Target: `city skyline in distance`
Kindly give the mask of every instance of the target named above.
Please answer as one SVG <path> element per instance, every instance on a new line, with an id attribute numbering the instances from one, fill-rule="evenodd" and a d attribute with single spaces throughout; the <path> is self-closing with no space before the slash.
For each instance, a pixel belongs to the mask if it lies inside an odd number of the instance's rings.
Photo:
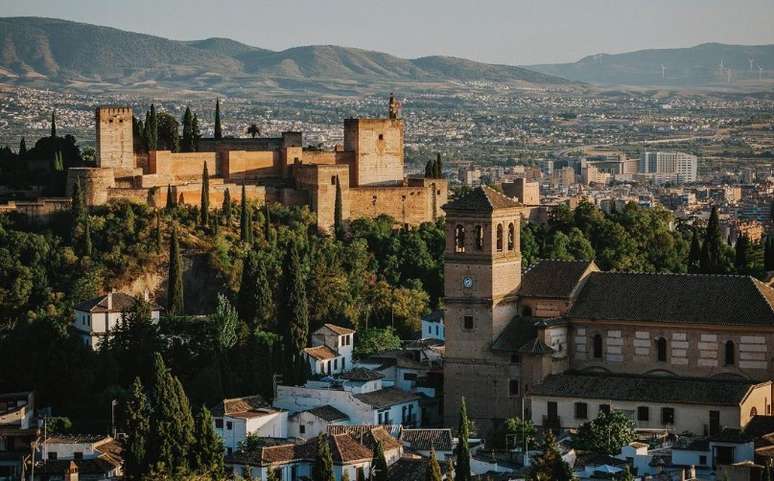
<path id="1" fill-rule="evenodd" d="M 748 0 L 743 9 L 728 2 L 688 0 L 677 3 L 660 0 L 620 2 L 597 0 L 585 2 L 552 1 L 539 3 L 492 1 L 483 6 L 455 0 L 414 3 L 398 1 L 385 6 L 306 1 L 280 2 L 253 2 L 233 1 L 214 9 L 202 2 L 193 4 L 174 0 L 162 3 L 141 0 L 130 4 L 79 0 L 62 4 L 48 0 L 30 0 L 23 4 L 9 0 L 0 0 L 0 9 L 4 16 L 47 16 L 106 26 L 179 40 L 193 40 L 214 37 L 227 37 L 256 47 L 277 50 L 306 45 L 336 45 L 381 51 L 405 58 L 414 58 L 429 55 L 444 55 L 467 58 L 482 62 L 518 65 L 570 62 L 598 53 L 618 53 L 646 49 L 689 47 L 706 42 L 753 45 L 774 43 L 774 31 L 769 27 L 774 11 L 769 1 Z"/>

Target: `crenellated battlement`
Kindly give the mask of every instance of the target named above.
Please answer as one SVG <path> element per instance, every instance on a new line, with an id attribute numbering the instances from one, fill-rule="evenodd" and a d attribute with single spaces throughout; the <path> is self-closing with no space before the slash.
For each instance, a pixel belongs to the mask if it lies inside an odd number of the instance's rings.
<path id="1" fill-rule="evenodd" d="M 133 116 L 133 109 L 128 106 L 99 106 L 96 110 L 96 114 L 98 119 L 105 115 L 112 116 Z"/>

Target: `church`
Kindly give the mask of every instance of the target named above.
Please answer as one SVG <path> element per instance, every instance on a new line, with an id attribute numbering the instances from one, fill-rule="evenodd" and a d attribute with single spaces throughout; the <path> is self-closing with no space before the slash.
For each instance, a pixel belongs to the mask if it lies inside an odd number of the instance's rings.
<path id="1" fill-rule="evenodd" d="M 548 429 L 573 429 L 596 417 L 599 412 L 618 410 L 628 414 L 640 430 L 684 432 L 710 436 L 726 428 L 742 428 L 755 414 L 771 414 L 773 364 L 768 346 L 774 345 L 774 289 L 751 276 L 622 272 L 602 272 L 593 261 L 565 261 L 543 260 L 523 272 L 519 238 L 522 204 L 488 187 L 480 187 L 444 205 L 447 237 L 444 265 L 446 352 L 444 372 L 444 413 L 446 425 L 456 425 L 461 398 L 466 400 L 469 415 L 480 435 L 497 428 L 509 417 L 530 418 L 536 426 Z"/>

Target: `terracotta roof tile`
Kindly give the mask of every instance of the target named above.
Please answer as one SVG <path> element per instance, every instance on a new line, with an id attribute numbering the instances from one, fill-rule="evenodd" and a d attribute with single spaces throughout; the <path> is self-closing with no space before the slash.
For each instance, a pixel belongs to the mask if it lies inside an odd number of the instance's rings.
<path id="1" fill-rule="evenodd" d="M 138 299 L 129 295 L 119 292 L 112 293 L 98 297 L 82 302 L 75 306 L 75 310 L 85 312 L 128 312 L 133 308 Z M 108 311 L 108 296 L 112 296 L 112 307 Z M 156 310 L 162 309 L 158 305 L 151 303 L 151 309 Z"/>
<path id="2" fill-rule="evenodd" d="M 487 186 L 480 186 L 446 204 L 442 208 L 447 211 L 491 212 L 496 209 L 521 207 L 520 203 Z"/>
<path id="3" fill-rule="evenodd" d="M 519 291 L 519 296 L 538 297 L 567 298 L 571 296 L 586 270 L 590 268 L 597 270 L 593 261 L 573 261 L 541 260 L 525 273 Z"/>
<path id="4" fill-rule="evenodd" d="M 408 402 L 420 399 L 419 395 L 403 391 L 393 387 L 383 389 L 367 393 L 358 394 L 353 396 L 362 402 L 376 409 L 383 409 L 394 405 Z"/>
<path id="5" fill-rule="evenodd" d="M 424 428 L 422 429 L 402 429 L 400 437 L 400 441 L 409 448 L 413 450 L 426 451 L 433 449 L 437 451 L 451 451 L 453 448 L 453 438 L 451 429 L 447 428 L 435 429 Z"/>
<path id="6" fill-rule="evenodd" d="M 253 395 L 237 398 L 225 399 L 212 409 L 212 414 L 218 417 L 235 415 L 239 413 L 258 412 L 267 409 L 271 409 L 270 407 L 263 399 L 260 395 Z"/>
<path id="7" fill-rule="evenodd" d="M 318 360 L 326 360 L 336 358 L 340 355 L 327 346 L 325 345 L 319 345 L 321 346 L 308 347 L 303 350 L 308 355 Z"/>
<path id="8" fill-rule="evenodd" d="M 339 335 L 344 335 L 351 334 L 355 333 L 355 331 L 351 329 L 344 327 L 328 323 L 327 323 L 323 326 L 329 329 L 335 333 Z"/>
<path id="9" fill-rule="evenodd" d="M 347 415 L 334 407 L 330 405 L 324 405 L 305 411 L 327 421 L 334 421 L 350 419 Z"/>

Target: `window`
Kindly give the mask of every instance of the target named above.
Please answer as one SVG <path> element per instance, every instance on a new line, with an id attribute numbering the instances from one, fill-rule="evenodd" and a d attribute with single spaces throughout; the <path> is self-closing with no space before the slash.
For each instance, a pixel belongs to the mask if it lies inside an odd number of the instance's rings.
<path id="1" fill-rule="evenodd" d="M 593 357 L 596 359 L 601 359 L 603 354 L 603 350 L 602 339 L 601 335 L 597 334 L 593 337 Z"/>
<path id="2" fill-rule="evenodd" d="M 700 455 L 699 458 L 699 464 L 702 465 L 706 465 L 707 463 L 707 459 L 706 455 Z"/>
<path id="3" fill-rule="evenodd" d="M 331 185 L 336 185 L 336 181 L 337 177 L 336 176 L 332 176 L 331 179 Z"/>
<path id="4" fill-rule="evenodd" d="M 338 359 L 334 359 L 334 363 L 333 367 L 335 371 L 336 370 L 338 369 Z"/>
<path id="5" fill-rule="evenodd" d="M 668 424 L 673 425 L 675 416 L 674 409 L 668 407 L 664 407 L 661 411 L 661 422 L 663 426 Z"/>
<path id="6" fill-rule="evenodd" d="M 330 374 L 331 372 L 331 362 L 329 359 L 326 364 L 327 364 L 326 370 L 327 368 L 327 373 Z"/>
<path id="7" fill-rule="evenodd" d="M 645 406 L 641 406 L 637 408 L 637 417 L 638 421 L 649 421 L 649 407 Z"/>
<path id="8" fill-rule="evenodd" d="M 435 335 L 438 336 L 439 336 L 439 327 L 437 324 L 435 327 Z"/>
<path id="9" fill-rule="evenodd" d="M 508 249 L 509 251 L 514 249 L 515 239 L 515 228 L 513 223 L 510 223 L 508 229 Z"/>
<path id="10" fill-rule="evenodd" d="M 402 407 L 401 418 L 401 423 L 404 424 L 406 423 L 407 415 L 407 407 L 405 406 Z"/>
<path id="11" fill-rule="evenodd" d="M 547 401 L 547 417 L 550 419 L 554 420 L 558 418 L 558 407 L 556 402 L 554 401 Z"/>
<path id="12" fill-rule="evenodd" d="M 219 429 L 223 429 L 223 419 L 221 418 L 216 418 L 215 421 L 215 427 Z"/>
<path id="13" fill-rule="evenodd" d="M 226 429 L 228 430 L 232 430 L 233 428 L 233 423 L 231 421 L 227 421 L 229 422 L 226 422 Z"/>
<path id="14" fill-rule="evenodd" d="M 519 394 L 519 381 L 517 380 L 511 379 L 509 382 L 509 395 L 512 396 L 518 396 Z"/>
<path id="15" fill-rule="evenodd" d="M 657 340 L 657 360 L 660 362 L 667 362 L 667 342 L 665 338 L 662 337 Z"/>
<path id="16" fill-rule="evenodd" d="M 496 230 L 496 246 L 497 252 L 502 252 L 503 250 L 503 228 L 502 224 L 498 224 Z"/>
<path id="17" fill-rule="evenodd" d="M 428 334 L 432 334 L 432 326 L 428 326 Z"/>
<path id="18" fill-rule="evenodd" d="M 356 481 L 366 481 L 365 471 L 364 467 L 361 466 L 356 468 Z"/>
<path id="19" fill-rule="evenodd" d="M 379 134 L 378 138 L 380 141 L 384 140 L 384 136 L 383 134 Z"/>
<path id="20" fill-rule="evenodd" d="M 750 411 L 750 417 L 757 416 L 757 409 L 756 407 L 752 407 Z"/>
<path id="21" fill-rule="evenodd" d="M 417 377 L 417 375 L 416 373 L 412 373 L 406 372 L 408 373 L 404 373 L 403 379 L 406 381 L 416 381 Z"/>
<path id="22" fill-rule="evenodd" d="M 575 419 L 587 419 L 588 415 L 588 407 L 587 403 L 583 402 L 576 402 L 574 406 L 575 406 Z"/>
<path id="23" fill-rule="evenodd" d="M 484 244 L 484 230 L 482 226 L 477 224 L 476 229 L 476 247 L 478 251 L 483 250 Z"/>
<path id="24" fill-rule="evenodd" d="M 82 460 L 83 458 L 83 452 L 74 452 L 73 455 L 73 459 L 78 460 Z"/>
<path id="25" fill-rule="evenodd" d="M 474 326 L 473 316 L 464 316 L 463 321 L 463 325 L 464 329 L 469 330 L 473 330 Z"/>
<path id="26" fill-rule="evenodd" d="M 342 358 L 341 361 L 341 366 L 343 372 L 346 368 L 346 358 Z"/>
<path id="27" fill-rule="evenodd" d="M 459 224 L 455 228 L 455 252 L 460 253 L 465 253 L 465 229 L 463 225 Z"/>
<path id="28" fill-rule="evenodd" d="M 301 434 L 305 434 L 306 430 L 306 426 L 304 424 L 300 424 L 299 427 L 299 433 Z"/>
<path id="29" fill-rule="evenodd" d="M 226 450 L 228 455 L 231 455 L 233 452 L 233 448 L 229 447 L 227 447 Z"/>
<path id="30" fill-rule="evenodd" d="M 383 414 L 384 413 L 380 412 L 378 414 L 378 424 L 383 424 Z"/>
<path id="31" fill-rule="evenodd" d="M 611 408 L 609 404 L 600 404 L 599 407 L 599 413 L 602 414 L 602 413 L 609 414 L 611 410 Z"/>
<path id="32" fill-rule="evenodd" d="M 725 365 L 730 366 L 735 364 L 735 346 L 733 342 L 729 340 L 725 344 Z"/>
<path id="33" fill-rule="evenodd" d="M 513 364 L 519 364 L 520 362 L 520 357 L 519 353 L 512 353 L 510 357 L 510 362 Z"/>

